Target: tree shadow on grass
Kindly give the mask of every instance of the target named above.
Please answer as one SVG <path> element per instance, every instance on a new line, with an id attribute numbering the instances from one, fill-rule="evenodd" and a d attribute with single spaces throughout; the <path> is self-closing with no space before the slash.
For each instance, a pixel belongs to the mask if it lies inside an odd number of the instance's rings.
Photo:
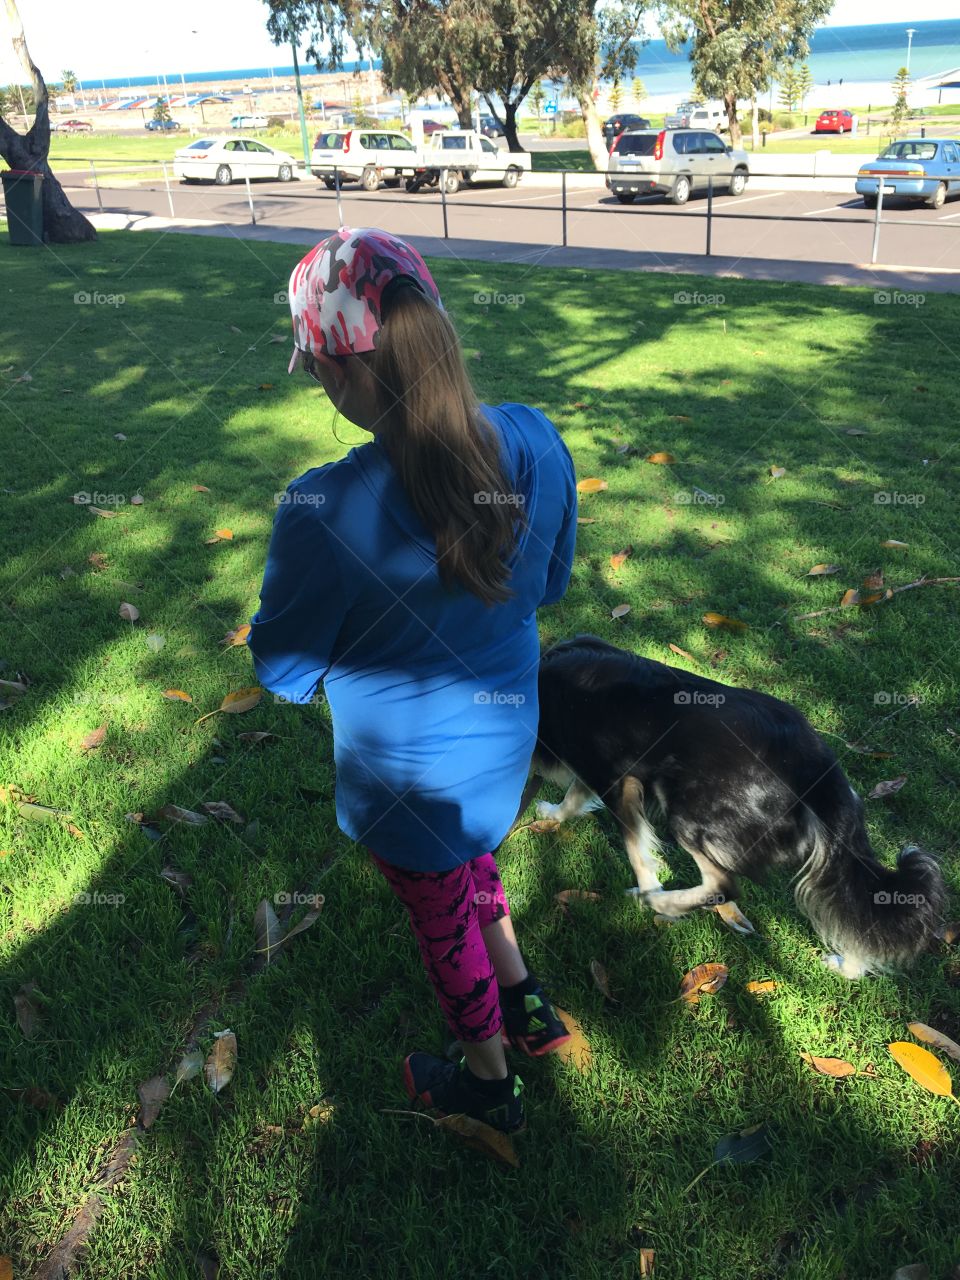
<path id="1" fill-rule="evenodd" d="M 318 1260 L 391 1274 L 439 1274 L 503 1247 L 514 1265 L 605 1276 L 631 1264 L 639 1237 L 682 1260 L 680 1274 L 730 1275 L 729 1256 L 713 1256 L 704 1223 L 783 1276 L 795 1261 L 768 1262 L 783 1228 L 804 1214 L 830 1243 L 830 1199 L 860 1170 L 897 1167 L 892 1203 L 908 1203 L 920 1174 L 903 1171 L 904 1129 L 883 1133 L 876 1112 L 806 1090 L 781 1022 L 728 991 L 715 1002 L 743 1024 L 736 1041 L 726 1020 L 687 1038 L 687 1011 L 674 1004 L 679 974 L 701 960 L 726 956 L 745 966 L 755 948 L 697 919 L 662 933 L 628 907 L 559 919 L 552 895 L 578 878 L 617 897 L 625 882 L 619 848 L 592 819 L 570 841 L 523 842 L 501 856 L 523 946 L 594 1040 L 602 1084 L 574 1083 L 554 1061 L 528 1067 L 533 1139 L 519 1171 L 506 1174 L 424 1132 L 428 1122 L 378 1113 L 404 1104 L 397 1066 L 410 1047 L 443 1048 L 442 1026 L 399 909 L 361 853 L 335 831 L 330 748 L 322 709 L 263 704 L 243 718 L 188 728 L 229 689 L 253 682 L 244 651 L 218 650 L 223 635 L 252 612 L 277 490 L 302 469 L 342 451 L 317 439 L 317 401 L 282 379 L 287 311 L 273 303 L 297 251 L 259 245 L 104 237 L 99 245 L 18 277 L 37 297 L 30 330 L 4 335 L 15 373 L 33 364 L 33 381 L 2 389 L 16 467 L 4 603 L 10 638 L 2 656 L 33 685 L 4 719 L 14 749 L 5 780 L 72 810 L 85 841 L 8 814 L 11 938 L 0 980 L 8 1013 L 3 1054 L 12 1235 L 23 1266 L 45 1254 L 97 1181 L 99 1142 L 120 1137 L 134 1112 L 137 1083 L 170 1068 L 197 1015 L 211 1007 L 239 1034 L 237 1080 L 216 1100 L 197 1081 L 179 1088 L 144 1141 L 130 1200 L 111 1200 L 93 1237 L 89 1274 L 114 1274 L 119 1236 L 161 1275 L 185 1274 L 197 1248 L 215 1246 L 235 1274 L 315 1274 Z M 928 711 L 891 720 L 874 746 L 906 752 L 917 783 L 871 821 L 881 847 L 921 835 L 947 848 L 954 837 L 942 791 L 955 755 L 936 718 L 946 712 L 948 602 L 929 589 L 913 624 L 906 603 L 798 629 L 788 614 L 834 602 L 839 590 L 797 578 L 817 558 L 867 570 L 882 533 L 896 538 L 919 512 L 866 505 L 864 548 L 850 551 L 850 513 L 815 507 L 853 482 L 864 496 L 910 442 L 948 448 L 928 425 L 921 392 L 871 425 L 873 454 L 822 426 L 853 412 L 873 354 L 823 343 L 817 375 L 830 390 L 830 418 L 809 409 L 809 371 L 773 373 L 742 356 L 703 351 L 696 377 L 680 372 L 692 338 L 712 333 L 670 300 L 678 282 L 604 276 L 547 272 L 523 286 L 547 321 L 533 338 L 523 313 L 472 318 L 470 298 L 492 269 L 436 269 L 469 346 L 484 334 L 477 381 L 491 401 L 517 395 L 540 365 L 535 397 L 570 437 L 579 463 L 609 478 L 609 491 L 583 504 L 600 519 L 585 530 L 569 598 L 540 620 L 545 641 L 586 629 L 661 659 L 670 641 L 694 652 L 708 674 L 791 698 L 823 729 L 855 738 L 879 728 L 873 696 L 932 672 Z M 786 939 L 764 951 L 764 969 L 857 1019 L 856 1001 L 928 1000 L 931 1020 L 958 1015 L 955 993 L 925 960 L 915 979 L 879 983 L 864 997 L 813 970 L 812 938 L 789 904 L 758 890 L 747 911 Z M 275 970 L 249 978 L 256 901 L 298 887 L 327 895 L 323 918 Z M 716 1170 L 684 1197 L 719 1135 L 775 1112 L 790 1174 Z M 178 827 L 153 844 L 123 814 L 225 798 L 261 831 Z M 764 307 L 764 341 L 771 347 L 800 320 L 823 323 L 823 293 L 747 288 L 744 305 Z M 939 483 L 903 562 L 910 572 L 949 572 Z M 99 520 L 69 500 L 103 485 L 105 493 L 143 492 L 145 505 Z M 35 981 L 42 1029 L 26 1041 L 12 1022 L 12 995 Z M 115 614 L 130 599 L 166 646 L 152 654 Z M 934 1188 L 903 1241 L 927 1247 L 944 1192 Z M 615 442 L 673 451 L 679 462 L 662 468 L 614 454 Z M 624 1008 L 606 1007 L 588 979 L 589 959 L 606 964 Z M 714 635 L 701 622 L 710 608 L 750 621 L 745 638 Z M 770 422 L 787 483 L 774 490 L 758 435 Z M 78 739 L 107 719 L 106 744 L 75 765 Z M 887 767 L 854 755 L 843 760 L 860 787 Z M 183 903 L 159 874 L 168 862 L 194 879 Z M 721 510 L 675 501 L 694 486 L 726 496 Z M 15 1093 L 34 1085 L 67 1106 L 41 1112 Z M 243 729 L 272 730 L 281 740 L 259 749 L 238 741 Z M 124 304 L 72 303 L 74 292 L 123 293 Z M 607 558 L 629 542 L 636 550 L 618 581 Z M 188 688 L 194 707 L 159 702 L 164 687 Z M 306 1123 L 326 1093 L 334 1096 L 332 1119 Z M 71 901 L 74 893 L 124 895 L 121 904 Z M 622 625 L 607 615 L 626 593 L 634 609 Z M 811 1127 L 804 1105 L 819 1106 L 835 1128 Z M 204 539 L 226 524 L 235 538 L 206 548 Z M 849 1256 L 862 1224 L 834 1244 Z M 801 410 L 782 414 L 789 391 Z"/>

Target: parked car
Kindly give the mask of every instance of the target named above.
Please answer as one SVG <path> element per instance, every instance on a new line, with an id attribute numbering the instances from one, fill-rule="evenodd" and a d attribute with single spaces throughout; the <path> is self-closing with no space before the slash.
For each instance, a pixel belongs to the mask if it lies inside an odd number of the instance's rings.
<path id="1" fill-rule="evenodd" d="M 611 116 L 603 123 L 602 132 L 609 151 L 614 139 L 625 130 L 643 129 L 650 128 L 650 120 L 639 115 L 628 113 L 619 113 Z"/>
<path id="2" fill-rule="evenodd" d="M 875 160 L 859 168 L 855 188 L 867 208 L 876 208 L 880 183 L 884 184 L 884 201 L 891 195 L 923 200 L 936 210 L 942 207 L 948 195 L 960 194 L 960 138 L 907 138 L 891 143 Z"/>
<path id="3" fill-rule="evenodd" d="M 293 179 L 296 162 L 290 155 L 253 138 L 199 138 L 175 153 L 173 164 L 174 176 L 187 183 L 199 180 L 211 180 L 220 185 L 229 185 L 232 181 L 247 177 L 277 179 L 284 182 Z"/>
<path id="4" fill-rule="evenodd" d="M 814 133 L 820 133 L 830 132 L 841 134 L 852 131 L 854 122 L 852 113 L 848 110 L 824 110 L 818 117 L 814 127 Z"/>
<path id="5" fill-rule="evenodd" d="M 691 103 L 681 103 L 676 112 L 665 116 L 664 127 L 668 129 L 686 128 L 709 129 L 719 132 L 728 130 L 729 124 L 726 112 L 722 104 L 715 102 L 697 104 Z"/>
<path id="6" fill-rule="evenodd" d="M 606 185 L 621 203 L 632 203 L 637 195 L 662 192 L 676 205 L 685 204 L 693 191 L 706 190 L 712 177 L 714 191 L 725 189 L 731 196 L 739 196 L 745 189 L 749 176 L 747 152 L 726 146 L 713 130 L 667 129 L 659 130 L 625 131 L 615 140 L 610 156 Z"/>
<path id="7" fill-rule="evenodd" d="M 409 138 L 398 132 L 382 130 L 335 129 L 322 131 L 315 139 L 311 157 L 311 169 L 331 190 L 335 187 L 338 173 L 340 181 L 358 181 L 365 191 L 376 191 L 381 184 L 397 186 L 403 178 L 411 176 L 419 162 L 417 149 Z"/>
<path id="8" fill-rule="evenodd" d="M 446 130 L 432 137 L 421 152 L 420 167 L 406 183 L 407 190 L 414 191 L 425 185 L 439 185 L 442 174 L 446 173 L 445 190 L 447 194 L 454 194 L 463 183 L 494 181 L 508 188 L 516 186 L 522 173 L 531 169 L 530 153 L 514 153 L 498 148 L 495 143 L 471 130 Z"/>
<path id="9" fill-rule="evenodd" d="M 442 122 L 436 121 L 430 118 L 423 120 L 423 133 L 428 136 L 440 131 L 445 130 L 448 126 Z"/>
<path id="10" fill-rule="evenodd" d="M 494 138 L 506 135 L 503 128 L 492 115 L 482 115 L 479 117 L 480 133 L 487 138 Z"/>
<path id="11" fill-rule="evenodd" d="M 265 115 L 253 114 L 242 114 L 231 117 L 230 127 L 236 129 L 255 129 L 268 127 L 268 119 Z"/>
<path id="12" fill-rule="evenodd" d="M 165 120 L 160 120 L 152 119 L 146 122 L 145 127 L 148 131 L 179 131 L 182 127 L 180 123 L 171 119 Z"/>
<path id="13" fill-rule="evenodd" d="M 93 128 L 92 124 L 86 121 L 75 119 L 60 122 L 55 126 L 51 126 L 58 132 L 76 133 L 85 132 L 92 132 Z"/>

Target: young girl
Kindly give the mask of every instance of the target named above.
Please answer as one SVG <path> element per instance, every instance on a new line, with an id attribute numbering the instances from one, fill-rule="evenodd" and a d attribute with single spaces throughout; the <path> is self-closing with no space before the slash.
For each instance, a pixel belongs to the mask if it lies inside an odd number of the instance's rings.
<path id="1" fill-rule="evenodd" d="M 373 437 L 338 461 L 309 470 L 287 487 L 275 519 L 260 600 L 248 640 L 260 684 L 292 701 L 308 702 L 322 680 L 333 719 L 337 825 L 364 846 L 406 909 L 440 1005 L 465 1054 L 459 1065 L 422 1052 L 405 1060 L 405 1084 L 411 1099 L 444 1114 L 464 1113 L 510 1133 L 525 1126 L 521 1080 L 507 1068 L 503 1044 L 534 1057 L 558 1048 L 570 1035 L 520 954 L 493 853 L 515 820 L 537 734 L 538 607 L 560 600 L 569 580 L 575 540 L 577 500 L 573 462 L 557 431 L 540 411 L 520 404 L 480 405 L 475 398 L 455 333 L 427 268 L 414 248 L 380 230 L 339 230 L 312 249 L 292 272 L 289 291 L 295 346 L 288 371 L 299 367 L 322 387 L 338 411 Z"/>

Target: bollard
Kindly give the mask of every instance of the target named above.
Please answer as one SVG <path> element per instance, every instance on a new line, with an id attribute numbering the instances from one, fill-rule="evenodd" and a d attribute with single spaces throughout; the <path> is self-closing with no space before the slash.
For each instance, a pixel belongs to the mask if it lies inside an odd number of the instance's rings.
<path id="1" fill-rule="evenodd" d="M 341 191 L 339 169 L 335 165 L 335 170 L 334 175 L 337 207 L 338 227 L 343 227 L 344 223 L 341 200 Z"/>
<path id="2" fill-rule="evenodd" d="M 256 218 L 255 211 L 252 199 L 252 194 L 249 179 L 249 175 L 245 173 L 244 178 L 250 211 L 252 224 L 256 226 Z"/>
<path id="3" fill-rule="evenodd" d="M 562 189 L 562 243 L 563 247 L 567 247 L 567 229 L 566 170 L 561 171 Z"/>
<path id="4" fill-rule="evenodd" d="M 175 217 L 174 204 L 173 206 L 172 194 L 169 182 L 169 177 L 166 162 L 162 162 L 162 167 L 167 196 L 170 215 L 171 218 Z"/>
<path id="5" fill-rule="evenodd" d="M 877 261 L 882 205 L 884 186 L 882 178 L 878 180 L 877 201 L 875 213 L 874 229 L 871 259 L 871 264 L 875 264 Z"/>
<path id="6" fill-rule="evenodd" d="M 103 212 L 104 208 L 102 199 L 102 195 L 99 186 L 98 177 L 94 162 L 92 159 L 89 163 L 93 178 L 100 212 Z"/>
<path id="7" fill-rule="evenodd" d="M 713 192 L 713 177 L 712 174 L 708 176 L 707 209 L 706 246 L 706 256 L 711 256 L 712 236 Z"/>
<path id="8" fill-rule="evenodd" d="M 443 220 L 443 233 L 444 239 L 449 239 L 448 228 L 446 190 L 448 175 L 448 170 L 445 168 L 441 170 L 440 179 L 441 197 Z"/>
<path id="9" fill-rule="evenodd" d="M 921 126 L 920 130 L 920 134 L 921 138 L 925 138 L 926 134 L 926 126 Z"/>

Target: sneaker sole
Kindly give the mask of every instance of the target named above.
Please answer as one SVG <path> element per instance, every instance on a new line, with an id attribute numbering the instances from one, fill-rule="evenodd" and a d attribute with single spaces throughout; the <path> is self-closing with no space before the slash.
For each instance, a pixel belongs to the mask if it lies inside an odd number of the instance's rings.
<path id="1" fill-rule="evenodd" d="M 531 1057 L 539 1057 L 554 1052 L 572 1039 L 571 1034 L 566 1034 L 558 1037 L 536 1048 L 529 1047 L 525 1037 L 510 1038 L 506 1032 L 502 1032 L 502 1041 L 505 1046 L 514 1048 Z"/>
<path id="2" fill-rule="evenodd" d="M 445 1112 L 433 1103 L 429 1092 L 418 1093 L 414 1083 L 408 1057 L 404 1062 L 404 1080 L 406 1091 L 411 1102 L 420 1102 L 428 1109 L 434 1111 L 441 1118 L 445 1118 L 452 1113 Z M 527 1126 L 526 1117 L 517 1128 L 509 1130 L 496 1129 L 495 1126 L 488 1126 L 510 1137 L 524 1132 Z"/>

